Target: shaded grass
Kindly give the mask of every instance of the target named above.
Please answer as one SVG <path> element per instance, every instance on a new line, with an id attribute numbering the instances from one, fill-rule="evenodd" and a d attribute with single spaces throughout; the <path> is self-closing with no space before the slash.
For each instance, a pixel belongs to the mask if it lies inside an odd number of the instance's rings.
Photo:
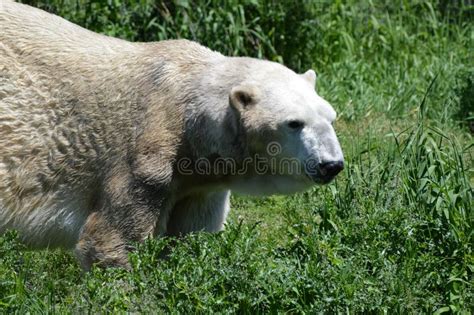
<path id="1" fill-rule="evenodd" d="M 317 91 L 334 105 L 339 114 L 336 127 L 346 158 L 346 169 L 332 184 L 292 196 L 274 196 L 260 199 L 237 196 L 232 197 L 233 208 L 226 230 L 215 235 L 199 233 L 176 242 L 169 239 L 149 240 L 131 255 L 133 271 L 98 269 L 83 275 L 70 253 L 59 251 L 25 252 L 12 233 L 0 238 L 0 310 L 7 312 L 93 313 L 100 312 L 133 312 L 206 313 L 213 312 L 244 313 L 289 312 L 293 313 L 338 312 L 440 313 L 447 312 L 473 313 L 473 189 L 474 177 L 472 136 L 463 121 L 469 121 L 472 76 L 474 72 L 472 12 L 468 6 L 443 2 L 419 1 L 409 2 L 301 1 L 298 7 L 283 2 L 265 1 L 229 1 L 223 6 L 214 1 L 197 1 L 195 7 L 186 1 L 157 4 L 149 1 L 109 2 L 52 1 L 36 3 L 94 30 L 135 40 L 148 40 L 181 37 L 194 39 L 225 53 L 258 56 L 285 62 L 299 71 L 314 66 L 319 72 Z M 159 258 L 170 242 L 175 243 L 167 259 Z"/>

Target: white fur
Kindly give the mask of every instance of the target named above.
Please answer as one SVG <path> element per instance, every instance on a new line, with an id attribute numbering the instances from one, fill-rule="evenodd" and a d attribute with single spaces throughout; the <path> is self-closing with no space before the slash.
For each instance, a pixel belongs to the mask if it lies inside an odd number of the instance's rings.
<path id="1" fill-rule="evenodd" d="M 0 231 L 4 231 L 7 229 L 15 229 L 21 231 L 21 237 L 29 246 L 41 248 L 48 247 L 56 247 L 73 248 L 77 241 L 81 229 L 87 218 L 87 205 L 77 193 L 75 194 L 69 194 L 56 199 L 53 199 L 28 213 L 23 213 L 19 216 L 11 217 L 7 217 L 9 212 L 2 209 L 2 204 L 0 199 Z"/>
<path id="2" fill-rule="evenodd" d="M 299 75 L 279 64 L 263 61 L 253 61 L 246 65 L 248 69 L 247 79 L 240 83 L 241 86 L 250 86 L 259 91 L 260 98 L 248 116 L 256 116 L 257 124 L 271 126 L 273 139 L 259 139 L 260 133 L 251 135 L 251 141 L 256 142 L 259 148 L 257 154 L 265 157 L 277 164 L 283 159 L 297 159 L 300 165 L 300 171 L 293 174 L 280 173 L 264 174 L 257 174 L 251 169 L 245 174 L 237 177 L 229 184 L 229 189 L 240 193 L 255 195 L 288 194 L 304 190 L 315 184 L 304 170 L 305 163 L 309 160 L 313 160 L 316 164 L 334 161 L 344 161 L 343 154 L 332 124 L 336 118 L 336 113 L 329 103 L 317 94 L 314 88 L 316 79 L 316 75 L 312 69 L 303 74 Z M 269 156 L 265 149 L 268 141 L 273 141 L 281 146 L 281 152 L 274 156 Z M 299 121 L 304 123 L 304 127 L 300 130 L 296 131 L 288 127 L 287 123 L 291 121 Z M 232 62 L 227 71 L 233 72 Z M 219 114 L 225 110 L 217 110 Z M 215 112 L 216 106 L 212 106 Z M 249 59 L 243 60 L 249 62 Z M 228 106 L 224 104 L 220 106 Z"/>
<path id="3" fill-rule="evenodd" d="M 222 230 L 225 221 L 230 209 L 230 191 L 227 190 L 223 191 L 212 192 L 208 194 L 182 200 L 177 203 L 169 220 L 167 234 L 178 235 L 197 231 L 216 232 Z"/>
<path id="4" fill-rule="evenodd" d="M 229 186 L 232 191 L 240 194 L 256 196 L 266 196 L 274 194 L 286 195 L 302 191 L 314 184 L 305 177 L 295 177 L 271 175 L 263 176 L 265 175 L 255 175 L 255 176 L 243 179 L 238 179 L 232 182 L 230 186 Z"/>

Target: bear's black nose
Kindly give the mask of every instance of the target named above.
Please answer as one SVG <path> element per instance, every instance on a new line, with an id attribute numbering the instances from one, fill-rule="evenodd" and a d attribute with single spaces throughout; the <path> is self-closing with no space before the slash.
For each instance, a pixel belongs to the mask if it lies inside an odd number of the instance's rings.
<path id="1" fill-rule="evenodd" d="M 344 165 L 343 161 L 331 161 L 329 162 L 320 163 L 319 165 L 319 169 L 322 175 L 326 177 L 334 177 L 343 170 L 344 166 Z"/>

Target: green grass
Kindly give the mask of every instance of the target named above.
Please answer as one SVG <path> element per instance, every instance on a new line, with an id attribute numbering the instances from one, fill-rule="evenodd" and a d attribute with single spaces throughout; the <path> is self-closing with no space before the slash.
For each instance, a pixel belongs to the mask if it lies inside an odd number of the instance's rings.
<path id="1" fill-rule="evenodd" d="M 96 31 L 133 40 L 155 40 L 180 37 L 194 39 L 226 54 L 255 56 L 283 62 L 301 72 L 313 66 L 318 72 L 318 92 L 332 103 L 340 114 L 336 126 L 346 158 L 346 169 L 333 184 L 292 196 L 260 198 L 233 197 L 233 208 L 226 231 L 216 234 L 199 233 L 178 241 L 167 239 L 149 240 L 131 255 L 133 271 L 96 269 L 83 275 L 71 253 L 59 251 L 27 251 L 16 241 L 15 232 L 0 237 L 0 312 L 34 313 L 131 312 L 207 313 L 211 312 L 238 313 L 334 313 L 440 313 L 449 312 L 470 314 L 474 313 L 473 194 L 474 172 L 473 162 L 474 144 L 469 126 L 473 124 L 474 40 L 473 6 L 451 1 L 298 1 L 299 5 L 278 1 L 228 1 L 224 6 L 218 1 L 170 1 L 157 5 L 150 1 L 54 1 L 43 2 L 29 1 Z M 160 258 L 170 242 L 175 243 L 166 259 Z"/>

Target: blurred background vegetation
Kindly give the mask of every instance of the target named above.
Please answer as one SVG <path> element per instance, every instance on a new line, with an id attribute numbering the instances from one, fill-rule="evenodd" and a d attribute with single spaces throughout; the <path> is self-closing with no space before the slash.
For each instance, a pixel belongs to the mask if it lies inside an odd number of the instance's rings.
<path id="1" fill-rule="evenodd" d="M 90 30 L 133 41 L 150 41 L 180 38 L 195 40 L 226 55 L 252 56 L 280 62 L 300 72 L 313 68 L 318 72 L 317 92 L 331 102 L 338 112 L 336 127 L 346 158 L 346 168 L 334 183 L 292 196 L 260 198 L 233 197 L 233 208 L 226 231 L 217 235 L 197 234 L 179 241 L 167 260 L 158 260 L 159 254 L 170 240 L 149 241 L 132 254 L 133 272 L 117 270 L 96 270 L 83 276 L 70 253 L 59 251 L 25 252 L 13 233 L 0 238 L 0 311 L 13 312 L 149 312 L 160 310 L 173 313 L 218 312 L 253 313 L 267 312 L 314 313 L 474 313 L 473 273 L 474 269 L 473 241 L 474 124 L 474 5 L 472 0 L 373 0 L 295 1 L 247 0 L 104 1 L 64 0 L 28 1 L 24 2 L 59 15 Z"/>

